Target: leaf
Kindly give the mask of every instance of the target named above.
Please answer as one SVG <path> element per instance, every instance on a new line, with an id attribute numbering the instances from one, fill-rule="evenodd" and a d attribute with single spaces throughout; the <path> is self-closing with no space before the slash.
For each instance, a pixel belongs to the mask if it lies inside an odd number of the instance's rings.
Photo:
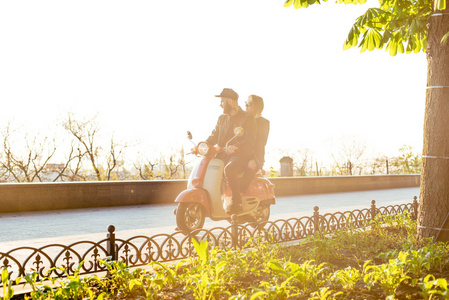
<path id="1" fill-rule="evenodd" d="M 203 263 L 206 263 L 209 259 L 208 243 L 202 239 L 200 243 L 197 242 L 196 239 L 192 238 L 192 242 L 197 253 L 199 257 Z"/>
<path id="2" fill-rule="evenodd" d="M 360 33 L 358 29 L 355 25 L 353 25 L 348 35 L 348 36 L 347 40 L 349 41 L 353 41 L 354 39 L 357 40 L 359 36 Z"/>
<path id="3" fill-rule="evenodd" d="M 374 50 L 376 48 L 375 46 L 374 37 L 372 32 L 369 32 L 368 37 L 368 44 L 367 49 L 370 51 Z"/>
<path id="4" fill-rule="evenodd" d="M 402 251 L 400 251 L 398 255 L 398 259 L 402 262 L 404 263 L 407 261 L 407 257 L 410 255 L 406 252 Z"/>
<path id="5" fill-rule="evenodd" d="M 397 41 L 390 40 L 389 46 L 390 44 L 390 50 L 389 52 L 390 56 L 395 56 L 397 53 L 397 48 L 398 46 Z"/>
<path id="6" fill-rule="evenodd" d="M 405 51 L 404 46 L 402 42 L 403 41 L 398 41 L 398 49 L 399 53 L 404 53 Z"/>
<path id="7" fill-rule="evenodd" d="M 287 276 L 287 272 L 286 271 L 279 262 L 272 260 L 270 260 L 269 265 L 269 266 L 275 273 L 280 274 L 286 276 Z"/>
<path id="8" fill-rule="evenodd" d="M 446 291 L 448 288 L 448 284 L 446 279 L 444 278 L 440 278 L 436 280 L 436 285 Z"/>
<path id="9" fill-rule="evenodd" d="M 368 32 L 369 31 L 365 32 L 363 37 L 360 43 L 361 47 L 361 53 L 365 52 L 368 47 L 369 40 L 368 36 Z"/>
<path id="10" fill-rule="evenodd" d="M 5 286 L 7 281 L 9 277 L 9 274 L 6 268 L 3 268 L 1 275 L 3 285 Z"/>
<path id="11" fill-rule="evenodd" d="M 419 23 L 415 20 L 413 20 L 410 25 L 407 35 L 414 36 L 419 29 Z"/>
<path id="12" fill-rule="evenodd" d="M 256 293 L 251 296 L 250 300 L 255 300 L 259 297 L 268 296 L 268 293 L 263 291 L 260 291 Z"/>
<path id="13" fill-rule="evenodd" d="M 284 7 L 289 7 L 293 4 L 294 0 L 286 0 L 284 3 Z"/>
<path id="14" fill-rule="evenodd" d="M 410 39 L 407 44 L 406 51 L 407 55 L 408 54 L 412 52 L 414 48 L 413 45 L 413 43 Z"/>
<path id="15" fill-rule="evenodd" d="M 415 54 L 419 52 L 420 52 L 421 48 L 422 48 L 422 44 L 420 40 L 418 39 L 416 39 L 415 43 L 414 41 L 414 46 L 413 51 Z"/>
<path id="16" fill-rule="evenodd" d="M 446 0 L 435 0 L 434 7 L 435 10 L 445 10 L 446 8 Z"/>
<path id="17" fill-rule="evenodd" d="M 382 42 L 382 37 L 380 33 L 376 30 L 373 30 L 372 33 L 373 40 L 374 44 L 377 49 L 381 49 L 383 45 Z"/>
<path id="18" fill-rule="evenodd" d="M 343 50 L 347 50 L 351 48 L 352 46 L 352 44 L 350 42 L 346 41 L 345 42 L 343 45 Z"/>
<path id="19" fill-rule="evenodd" d="M 129 289 L 132 290 L 133 290 L 134 286 L 141 286 L 143 285 L 142 282 L 138 281 L 140 280 L 134 279 L 130 281 L 129 284 Z"/>
<path id="20" fill-rule="evenodd" d="M 215 267 L 215 268 L 217 271 L 217 278 L 219 273 L 220 275 L 221 273 L 225 268 L 227 264 L 227 261 L 223 260 L 219 262 Z"/>

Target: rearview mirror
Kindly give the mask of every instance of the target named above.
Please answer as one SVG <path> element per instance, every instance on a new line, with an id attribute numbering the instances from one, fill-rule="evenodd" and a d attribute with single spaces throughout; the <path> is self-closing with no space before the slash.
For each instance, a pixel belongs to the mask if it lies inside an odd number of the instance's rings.
<path id="1" fill-rule="evenodd" d="M 189 131 L 187 131 L 187 136 L 189 140 L 193 140 L 191 139 L 193 138 L 191 132 Z"/>

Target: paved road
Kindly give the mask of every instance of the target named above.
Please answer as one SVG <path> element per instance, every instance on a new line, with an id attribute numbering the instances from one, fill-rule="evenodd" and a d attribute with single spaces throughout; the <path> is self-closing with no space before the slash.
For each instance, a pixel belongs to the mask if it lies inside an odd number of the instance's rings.
<path id="1" fill-rule="evenodd" d="M 59 242 L 65 244 L 85 239 L 99 240 L 106 237 L 108 226 L 112 224 L 116 229 L 117 237 L 124 238 L 140 234 L 151 235 L 159 233 L 169 233 L 174 232 L 175 224 L 175 217 L 172 211 L 177 207 L 174 203 L 164 205 L 149 205 L 88 209 L 63 210 L 38 212 L 0 214 L 0 251 L 23 245 L 39 245 Z M 319 206 L 322 213 L 334 211 L 344 211 L 359 208 L 369 208 L 372 200 L 376 200 L 376 206 L 384 206 L 401 203 L 411 203 L 414 196 L 419 196 L 419 188 L 403 188 L 399 189 L 377 190 L 369 191 L 311 195 L 278 197 L 276 205 L 272 206 L 271 215 L 271 220 L 291 217 L 312 216 L 314 206 Z M 229 225 L 226 221 L 214 222 L 207 219 L 205 228 Z"/>

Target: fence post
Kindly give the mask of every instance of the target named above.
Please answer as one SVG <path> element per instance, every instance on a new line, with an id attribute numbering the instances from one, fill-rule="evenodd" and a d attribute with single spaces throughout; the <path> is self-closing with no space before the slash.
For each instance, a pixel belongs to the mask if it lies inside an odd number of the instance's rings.
<path id="1" fill-rule="evenodd" d="M 234 249 L 237 249 L 238 243 L 238 230 L 237 215 L 235 214 L 234 213 L 231 217 L 231 226 L 232 244 Z"/>
<path id="2" fill-rule="evenodd" d="M 417 220 L 418 212 L 418 205 L 417 196 L 414 196 L 413 205 L 413 211 L 412 218 L 413 220 Z"/>
<path id="3" fill-rule="evenodd" d="M 376 216 L 377 212 L 376 206 L 375 203 L 376 203 L 375 200 L 372 200 L 371 203 L 371 219 L 374 220 Z"/>
<path id="4" fill-rule="evenodd" d="M 115 228 L 113 225 L 109 225 L 108 227 L 108 231 L 107 238 L 108 239 L 107 244 L 107 248 L 108 254 L 111 258 L 112 261 L 116 261 L 117 260 L 116 247 L 115 239 L 115 235 L 114 230 L 115 232 Z"/>
<path id="5" fill-rule="evenodd" d="M 314 232 L 315 234 L 318 230 L 319 232 L 319 207 L 317 206 L 314 207 L 313 220 L 314 228 Z"/>

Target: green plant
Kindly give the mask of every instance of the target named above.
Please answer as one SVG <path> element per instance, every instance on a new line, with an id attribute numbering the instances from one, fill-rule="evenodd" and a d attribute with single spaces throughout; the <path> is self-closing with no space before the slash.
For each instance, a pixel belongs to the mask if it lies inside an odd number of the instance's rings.
<path id="1" fill-rule="evenodd" d="M 405 221 L 396 222 L 394 217 L 389 217 L 391 227 L 381 225 L 358 230 L 348 227 L 340 229 L 334 234 L 326 236 L 321 232 L 297 246 L 284 247 L 262 243 L 256 239 L 250 240 L 244 248 L 230 249 L 211 248 L 206 241 L 192 242 L 197 254 L 188 260 L 169 264 L 158 262 L 153 262 L 143 269 L 131 269 L 123 262 L 117 261 L 99 260 L 107 267 L 108 273 L 107 277 L 90 276 L 80 277 L 81 265 L 72 274 L 64 271 L 65 278 L 51 278 L 47 275 L 41 283 L 37 272 L 29 273 L 22 280 L 33 289 L 27 299 L 144 299 L 173 298 L 174 294 L 184 298 L 207 299 L 288 299 L 292 298 L 327 299 L 340 299 L 350 293 L 357 293 L 365 288 L 363 284 L 380 298 L 384 298 L 386 293 L 390 300 L 405 287 L 413 289 L 427 299 L 448 298 L 447 283 L 446 278 L 435 279 L 433 276 L 419 277 L 438 269 L 446 271 L 449 255 L 447 243 L 435 243 L 430 240 L 418 240 L 408 237 L 409 232 L 400 226 L 408 226 Z M 11 299 L 12 283 L 8 281 L 8 273 L 3 269 L 2 278 L 5 297 L 1 299 Z M 379 286 L 384 292 L 378 293 L 379 289 L 371 289 L 374 285 Z M 374 266 L 371 261 L 366 259 L 368 256 L 378 263 Z M 311 259 L 316 256 L 320 257 L 320 261 Z M 362 261 L 366 261 L 360 269 Z"/>
<path id="2" fill-rule="evenodd" d="M 64 278 L 54 278 L 47 275 L 42 282 L 37 282 L 38 273 L 34 272 L 25 276 L 25 284 L 31 285 L 33 291 L 30 293 L 30 297 L 25 296 L 25 299 L 31 299 L 35 300 L 44 299 L 57 299 L 55 300 L 64 299 L 97 299 L 102 300 L 106 293 L 102 292 L 97 296 L 92 289 L 92 280 L 88 277 L 81 277 L 81 270 L 83 262 L 81 262 L 72 275 L 66 270 L 63 268 L 51 268 L 48 272 L 48 274 L 57 269 L 63 271 L 66 277 Z"/>
<path id="3" fill-rule="evenodd" d="M 403 251 L 395 250 L 380 254 L 379 257 L 383 257 L 390 260 L 393 259 L 399 264 L 402 264 L 404 269 L 412 276 L 418 277 L 418 278 L 422 276 L 432 268 L 438 268 L 442 271 L 442 265 L 445 265 L 444 261 L 445 251 L 441 251 L 441 247 L 438 247 L 437 244 L 431 243 L 423 247 L 418 249 L 414 249 L 410 247 L 405 247 L 409 249 Z"/>
<path id="4" fill-rule="evenodd" d="M 364 280 L 368 287 L 370 287 L 376 283 L 384 290 L 389 297 L 394 296 L 396 290 L 401 283 L 406 280 L 411 279 L 405 273 L 401 265 L 394 260 L 390 260 L 389 264 L 375 265 L 371 265 L 365 264 L 364 269 Z"/>
<path id="5" fill-rule="evenodd" d="M 302 289 L 308 289 L 312 290 L 316 289 L 320 287 L 324 284 L 321 274 L 326 270 L 325 263 L 318 265 L 313 264 L 314 261 L 312 260 L 307 261 L 300 265 L 289 261 L 285 262 L 279 262 L 274 260 L 270 260 L 269 265 L 274 274 L 286 279 L 286 281 L 293 281 L 299 284 Z"/>
<path id="6" fill-rule="evenodd" d="M 165 264 L 160 263 L 155 261 L 149 264 L 153 267 L 156 273 L 152 276 L 152 280 L 158 285 L 163 286 L 171 285 L 172 286 L 179 284 L 180 280 L 179 276 L 180 271 L 184 266 L 185 261 L 181 261 L 170 267 Z M 156 268 L 157 265 L 160 268 Z"/>
<path id="7" fill-rule="evenodd" d="M 284 254 L 286 252 L 282 252 L 282 247 L 278 245 L 272 245 L 261 242 L 256 239 L 253 239 L 242 248 L 238 248 L 234 250 L 229 250 L 218 255 L 226 255 L 227 269 L 226 275 L 230 275 L 235 279 L 240 279 L 258 276 L 262 276 L 271 272 L 266 263 L 273 257 L 277 257 Z"/>
<path id="8" fill-rule="evenodd" d="M 271 166 L 269 171 L 269 175 L 267 176 L 272 177 L 281 176 L 277 174 L 279 173 L 274 169 L 275 168 Z"/>
<path id="9" fill-rule="evenodd" d="M 340 241 L 341 244 L 347 249 L 355 249 L 357 248 L 357 244 L 359 241 L 359 236 L 360 230 L 354 227 L 354 225 L 352 221 L 352 218 L 346 215 L 345 220 L 344 227 L 334 232 L 334 238 Z"/>
<path id="10" fill-rule="evenodd" d="M 207 242 L 203 240 L 199 243 L 194 239 L 192 239 L 193 244 L 200 260 L 201 264 L 192 269 L 194 272 L 186 273 L 183 277 L 186 283 L 185 291 L 191 291 L 196 299 L 213 299 L 217 293 L 222 294 L 231 295 L 228 291 L 222 288 L 224 287 L 226 282 L 222 274 L 224 273 L 227 261 L 221 257 L 223 256 L 216 256 L 220 250 L 214 249 L 208 249 L 210 248 Z"/>
<path id="11" fill-rule="evenodd" d="M 32 293 L 30 294 L 38 294 L 40 289 L 37 283 L 37 278 L 39 274 L 36 272 L 31 272 L 33 273 L 29 273 L 24 277 L 25 281 L 25 286 L 28 285 L 32 288 Z"/>
<path id="12" fill-rule="evenodd" d="M 341 245 L 339 240 L 327 237 L 326 236 L 325 232 L 318 231 L 314 234 L 306 237 L 305 241 L 309 246 L 311 251 L 310 252 L 309 258 L 319 261 L 325 260 L 329 260 L 335 258 L 336 254 L 336 250 L 340 249 L 342 245 Z"/>
<path id="13" fill-rule="evenodd" d="M 300 294 L 300 290 L 296 287 L 290 284 L 290 281 L 292 278 L 283 281 L 279 284 L 277 281 L 271 282 L 262 281 L 259 286 L 259 288 L 256 288 L 254 294 L 252 294 L 250 299 L 253 300 L 260 298 L 269 299 L 287 299 L 298 296 Z"/>
<path id="14" fill-rule="evenodd" d="M 427 247 L 417 250 L 412 250 L 407 254 L 403 254 L 403 252 L 399 252 L 398 259 L 401 259 L 401 255 L 405 255 L 405 263 L 408 270 L 414 275 L 420 278 L 424 273 L 429 271 L 431 267 L 433 259 L 433 255 L 432 252 L 429 252 Z"/>
<path id="15" fill-rule="evenodd" d="M 444 299 L 449 299 L 448 288 L 448 284 L 446 279 L 442 278 L 436 279 L 433 275 L 429 274 L 424 279 L 422 278 L 419 279 L 419 284 L 418 284 L 421 290 L 421 294 L 424 298 L 425 299 L 433 299 L 434 296 L 437 295 L 444 297 Z"/>
<path id="16" fill-rule="evenodd" d="M 185 262 L 181 261 L 173 265 L 166 265 L 159 262 L 153 262 L 148 265 L 152 267 L 152 272 L 144 269 L 138 268 L 132 271 L 129 268 L 123 261 L 110 261 L 100 260 L 101 263 L 106 265 L 109 273 L 108 279 L 103 282 L 103 286 L 113 295 L 123 295 L 129 298 L 137 297 L 142 294 L 144 294 L 146 299 L 157 299 L 157 294 L 163 287 L 175 286 L 180 282 L 179 273 Z"/>
<path id="17" fill-rule="evenodd" d="M 351 267 L 347 267 L 346 269 L 340 270 L 335 271 L 330 277 L 331 280 L 336 283 L 341 285 L 345 290 L 351 290 L 355 288 L 356 287 L 356 283 L 360 280 L 362 280 L 363 276 L 359 270 Z"/>
<path id="18" fill-rule="evenodd" d="M 1 274 L 1 281 L 3 285 L 3 293 L 2 300 L 7 300 L 11 299 L 14 295 L 14 288 L 13 290 L 12 285 L 15 281 L 16 286 L 21 280 L 21 278 L 19 277 L 14 281 L 10 280 L 8 270 L 5 268 L 3 268 Z"/>
<path id="19" fill-rule="evenodd" d="M 449 253 L 448 244 L 443 242 L 435 242 L 431 239 L 427 239 L 427 241 L 423 247 L 417 250 L 423 249 L 422 251 L 427 253 L 424 255 L 428 256 L 429 264 L 431 269 L 435 268 L 442 272 L 445 267 L 449 264 Z"/>
<path id="20" fill-rule="evenodd" d="M 340 292 L 333 293 L 333 291 L 328 289 L 329 288 L 325 287 L 323 288 L 322 288 L 318 291 L 314 292 L 310 294 L 310 300 L 316 300 L 314 299 L 321 300 L 331 300 L 335 299 L 335 297 L 343 294 L 344 293 Z"/>
<path id="21" fill-rule="evenodd" d="M 158 292 L 163 288 L 169 286 L 176 286 L 179 282 L 178 272 L 180 268 L 184 262 L 182 261 L 173 266 L 165 265 L 159 262 L 153 262 L 148 265 L 153 267 L 153 273 L 146 270 L 139 269 L 139 271 L 134 273 L 135 278 L 129 280 L 129 291 L 133 291 L 136 286 L 145 294 L 145 299 L 158 299 Z"/>
<path id="22" fill-rule="evenodd" d="M 115 261 L 105 260 L 99 259 L 100 263 L 106 266 L 109 274 L 107 282 L 107 288 L 111 293 L 116 294 L 120 294 L 133 295 L 133 293 L 138 293 L 142 291 L 141 288 L 142 286 L 136 283 L 135 279 L 140 277 L 144 271 L 139 268 L 131 271 L 123 261 Z"/>

